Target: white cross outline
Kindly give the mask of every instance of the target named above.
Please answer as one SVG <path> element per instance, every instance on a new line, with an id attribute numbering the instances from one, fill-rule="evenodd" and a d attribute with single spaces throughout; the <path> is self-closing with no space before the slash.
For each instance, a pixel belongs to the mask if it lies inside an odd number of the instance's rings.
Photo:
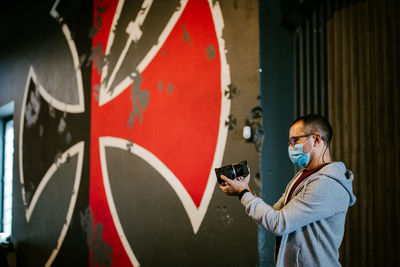
<path id="1" fill-rule="evenodd" d="M 74 184 L 68 209 L 65 223 L 64 223 L 58 239 L 56 248 L 54 248 L 45 266 L 50 266 L 57 255 L 64 240 L 70 224 L 75 206 L 80 184 L 83 159 L 84 149 L 84 142 L 82 141 L 75 144 L 68 149 L 62 154 L 57 163 L 53 163 L 46 172 L 36 189 L 29 204 L 27 204 L 24 184 L 23 161 L 23 130 L 25 110 L 25 106 L 29 89 L 29 84 L 32 79 L 41 96 L 50 104 L 61 111 L 70 111 L 66 104 L 62 105 L 65 109 L 63 110 L 53 104 L 55 100 L 38 81 L 35 73 L 32 67 L 30 67 L 25 87 L 25 90 L 22 104 L 20 122 L 19 147 L 19 171 L 23 202 L 26 207 L 25 213 L 26 221 L 29 222 L 32 214 L 36 206 L 36 204 L 46 186 L 58 168 L 58 164 L 62 164 L 66 162 L 68 155 L 71 156 L 78 155 L 78 159 L 76 169 L 74 180 Z"/>
<path id="2" fill-rule="evenodd" d="M 216 178 L 214 172 L 214 168 L 220 167 L 222 162 L 228 133 L 228 129 L 225 125 L 225 118 L 229 116 L 231 101 L 224 94 L 230 83 L 230 70 L 226 58 L 225 42 L 222 36 L 224 25 L 222 14 L 219 3 L 208 0 L 208 2 L 212 15 L 218 42 L 221 65 L 221 109 L 219 127 L 219 132 L 216 149 L 205 190 L 199 207 L 197 208 L 189 194 L 180 181 L 166 165 L 152 153 L 139 145 L 135 144 L 131 147 L 131 153 L 135 154 L 143 159 L 158 171 L 161 175 L 171 186 L 178 196 L 183 205 L 191 223 L 194 234 L 198 232 L 212 197 L 216 183 Z M 108 204 L 112 218 L 121 241 L 128 256 L 134 266 L 141 266 L 132 250 L 125 234 L 118 215 L 113 198 L 108 173 L 105 152 L 105 147 L 115 147 L 125 150 L 130 141 L 115 137 L 105 136 L 99 138 L 99 146 L 102 174 Z M 176 24 L 186 6 L 188 0 L 181 0 L 180 8 L 175 11 L 160 35 L 157 44 L 153 46 L 147 54 L 139 64 L 137 69 L 140 73 L 145 69 L 160 49 Z M 115 98 L 127 88 L 133 81 L 131 77 L 127 77 L 113 89 L 112 95 L 108 93 L 105 87 L 100 89 L 99 102 L 99 107 Z M 120 0 L 117 7 L 113 20 L 106 49 L 106 56 L 109 51 L 114 38 L 114 31 L 121 12 L 124 0 Z M 103 67 L 102 74 L 107 74 L 107 67 Z"/>
<path id="3" fill-rule="evenodd" d="M 50 94 L 48 92 L 39 81 L 35 72 L 32 66 L 29 67 L 28 75 L 26 81 L 20 116 L 19 147 L 19 172 L 22 195 L 22 200 L 26 208 L 25 213 L 26 221 L 29 222 L 38 200 L 49 181 L 58 168 L 57 164 L 62 164 L 67 161 L 67 157 L 77 155 L 78 159 L 75 173 L 73 190 L 71 193 L 71 197 L 66 216 L 66 220 L 62 228 L 55 247 L 44 266 L 49 266 L 53 263 L 66 236 L 74 211 L 80 184 L 84 151 L 84 142 L 82 141 L 73 145 L 62 154 L 57 163 L 53 163 L 46 172 L 35 191 L 30 203 L 27 205 L 24 183 L 23 162 L 23 132 L 25 109 L 30 82 L 32 80 L 43 99 L 51 106 L 63 112 L 74 113 L 83 113 L 85 110 L 82 77 L 77 50 L 69 29 L 66 24 L 62 24 L 61 28 L 68 45 L 74 65 L 77 84 L 78 104 L 71 104 L 65 103 L 57 99 Z M 49 14 L 61 25 L 62 19 L 56 10 L 59 0 L 56 0 Z"/>

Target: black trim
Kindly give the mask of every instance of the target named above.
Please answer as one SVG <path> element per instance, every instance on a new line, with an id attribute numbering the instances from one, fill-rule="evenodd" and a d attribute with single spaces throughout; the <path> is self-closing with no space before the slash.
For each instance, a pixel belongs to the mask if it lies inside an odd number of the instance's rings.
<path id="1" fill-rule="evenodd" d="M 245 189 L 240 192 L 238 198 L 239 196 L 239 200 L 241 200 L 243 196 L 246 192 L 250 192 L 249 191 L 248 189 Z"/>

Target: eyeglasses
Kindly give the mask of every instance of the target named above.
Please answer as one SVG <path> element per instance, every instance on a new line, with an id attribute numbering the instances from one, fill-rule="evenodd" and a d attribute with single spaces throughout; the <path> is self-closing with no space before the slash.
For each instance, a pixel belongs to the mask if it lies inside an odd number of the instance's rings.
<path id="1" fill-rule="evenodd" d="M 288 142 L 289 146 L 294 146 L 299 139 L 303 137 L 307 137 L 313 135 L 313 133 L 311 134 L 302 135 L 298 136 L 294 136 L 290 138 L 289 138 Z"/>

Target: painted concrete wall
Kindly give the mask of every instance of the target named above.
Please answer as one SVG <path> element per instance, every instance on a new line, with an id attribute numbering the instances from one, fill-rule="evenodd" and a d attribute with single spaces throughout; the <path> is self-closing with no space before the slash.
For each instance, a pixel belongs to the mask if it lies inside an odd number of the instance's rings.
<path id="1" fill-rule="evenodd" d="M 287 184 L 292 178 L 295 172 L 294 167 L 289 158 L 287 152 L 287 142 L 290 125 L 294 119 L 294 115 L 293 46 L 293 33 L 288 30 L 282 25 L 281 10 L 281 5 L 280 1 L 260 1 L 260 47 L 261 85 L 262 107 L 264 112 L 263 121 L 265 138 L 263 144 L 261 159 L 261 196 L 267 204 L 273 204 L 279 199 L 284 191 Z M 274 266 L 274 255 L 275 237 L 261 227 L 258 234 L 259 244 L 259 266 Z"/>
<path id="2" fill-rule="evenodd" d="M 249 161 L 255 189 L 259 184 L 259 154 L 261 147 L 259 96 L 259 52 L 258 1 L 169 0 L 165 1 L 48 1 L 9 4 L 8 14 L 1 19 L 3 40 L 0 45 L 0 106 L 14 99 L 15 141 L 13 223 L 12 241 L 17 248 L 18 266 L 83 266 L 87 265 L 122 266 L 253 266 L 257 263 L 257 227 L 245 214 L 238 200 L 224 196 L 216 183 L 214 168 L 242 160 Z M 242 127 L 251 124 L 257 137 L 247 143 L 242 136 Z"/>

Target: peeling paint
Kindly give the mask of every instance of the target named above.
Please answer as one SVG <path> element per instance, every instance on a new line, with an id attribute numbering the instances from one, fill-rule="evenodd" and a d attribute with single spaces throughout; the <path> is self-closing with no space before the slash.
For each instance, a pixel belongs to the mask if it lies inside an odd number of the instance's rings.
<path id="1" fill-rule="evenodd" d="M 183 40 L 188 43 L 190 43 L 190 39 L 189 34 L 186 28 L 186 25 L 185 24 L 181 24 L 183 25 L 181 26 L 184 32 L 183 36 Z"/>
<path id="2" fill-rule="evenodd" d="M 68 152 L 66 158 L 66 163 L 69 163 L 71 159 L 71 156 Z M 73 189 L 72 194 L 75 194 L 75 190 L 74 191 Z"/>
<path id="3" fill-rule="evenodd" d="M 32 191 L 26 190 L 25 192 L 25 196 L 28 201 L 30 202 L 31 199 L 33 194 L 33 189 Z M 27 208 L 28 206 L 28 205 L 25 200 L 24 204 Z"/>
<path id="4" fill-rule="evenodd" d="M 94 21 L 94 25 L 91 27 L 93 27 L 97 30 L 96 31 L 94 34 L 96 34 L 98 30 L 100 30 L 102 26 L 102 22 L 101 17 L 104 12 L 108 9 L 108 5 L 103 6 L 105 7 L 98 6 L 96 9 L 96 10 L 98 13 Z M 94 35 L 91 37 L 92 36 L 90 35 L 94 33 L 89 31 L 89 37 L 91 38 L 94 37 Z"/>
<path id="5" fill-rule="evenodd" d="M 98 32 L 98 28 L 94 25 L 92 25 L 89 30 L 89 35 L 88 35 L 91 40 L 97 33 Z M 101 24 L 101 19 L 100 22 Z"/>
<path id="6" fill-rule="evenodd" d="M 45 126 L 41 125 L 39 127 L 39 137 L 42 137 L 44 132 L 44 127 Z"/>
<path id="7" fill-rule="evenodd" d="M 79 58 L 79 68 L 80 68 L 84 65 L 88 66 L 87 61 L 86 63 L 87 57 L 87 55 L 86 54 L 82 54 Z"/>
<path id="8" fill-rule="evenodd" d="M 99 100 L 99 92 L 93 91 L 93 94 L 92 94 L 96 101 L 98 102 Z"/>
<path id="9" fill-rule="evenodd" d="M 137 99 L 138 100 L 140 105 L 143 110 L 147 108 L 149 101 L 150 95 L 148 90 L 142 90 L 138 92 Z"/>
<path id="10" fill-rule="evenodd" d="M 91 257 L 92 266 L 100 266 L 111 267 L 112 257 L 112 248 L 109 244 L 104 241 L 102 236 L 103 230 L 103 224 L 99 223 L 95 224 L 93 215 L 89 206 L 85 211 L 80 213 L 81 225 L 85 232 L 87 237 L 86 239 L 88 245 L 91 250 L 91 254 L 92 258 Z"/>
<path id="11" fill-rule="evenodd" d="M 71 143 L 72 137 L 71 133 L 69 132 L 67 132 L 65 138 L 66 145 L 67 143 L 69 145 Z"/>
<path id="12" fill-rule="evenodd" d="M 141 84 L 143 79 L 139 72 L 135 72 L 135 80 L 132 86 L 131 91 L 131 97 L 133 108 L 127 122 L 129 127 L 132 128 L 136 118 L 139 114 L 139 122 L 141 123 L 143 119 L 143 111 L 147 108 L 150 98 L 150 94 L 149 90 L 139 90 Z"/>
<path id="13" fill-rule="evenodd" d="M 62 153 L 59 151 L 58 150 L 54 158 L 54 164 L 58 167 L 60 166 L 61 162 Z"/>
<path id="14" fill-rule="evenodd" d="M 140 115 L 139 120 L 141 123 L 142 121 L 142 116 L 139 108 L 137 104 L 135 103 L 134 102 L 132 111 L 129 117 L 127 122 L 129 127 L 132 129 L 135 119 L 138 115 Z"/>
<path id="15" fill-rule="evenodd" d="M 49 105 L 49 113 L 51 118 L 55 118 L 55 108 L 51 105 Z"/>
<path id="16" fill-rule="evenodd" d="M 208 45 L 206 49 L 207 51 L 207 58 L 210 60 L 212 60 L 216 55 L 215 49 L 213 44 L 209 44 L 211 45 Z"/>
<path id="17" fill-rule="evenodd" d="M 126 147 L 127 145 L 127 149 L 130 153 L 131 151 L 132 146 L 133 148 L 133 143 L 131 139 L 129 139 L 127 144 Z"/>
<path id="18" fill-rule="evenodd" d="M 41 106 L 41 101 L 39 92 L 35 87 L 35 90 L 31 91 L 29 95 L 29 101 L 26 106 L 25 113 L 26 125 L 28 128 L 32 126 L 36 123 L 38 119 Z M 30 87 L 32 85 L 32 81 L 31 79 L 31 83 Z"/>
<path id="19" fill-rule="evenodd" d="M 158 84 L 159 90 L 160 91 L 162 91 L 163 86 L 163 82 L 161 81 L 160 80 Z"/>
<path id="20" fill-rule="evenodd" d="M 66 123 L 64 117 L 61 117 L 58 125 L 58 134 L 62 134 L 65 130 L 66 126 Z"/>
<path id="21" fill-rule="evenodd" d="M 103 48 L 101 42 L 98 42 L 96 46 L 92 46 L 91 49 L 91 53 L 87 60 L 87 66 L 93 61 L 94 64 L 97 69 L 98 74 L 100 75 L 101 73 L 102 68 L 108 63 L 108 58 L 105 56 L 103 52 Z"/>
<path id="22" fill-rule="evenodd" d="M 96 35 L 101 28 L 102 26 L 102 22 L 101 17 L 103 13 L 107 10 L 108 6 L 100 7 L 100 6 L 96 8 L 96 10 L 98 13 L 95 19 L 94 20 L 94 24 L 90 27 L 88 36 L 89 36 L 90 40 L 91 39 Z"/>
<path id="23" fill-rule="evenodd" d="M 171 94 L 172 94 L 172 93 L 174 89 L 173 85 L 170 83 L 168 85 L 168 89 Z"/>

